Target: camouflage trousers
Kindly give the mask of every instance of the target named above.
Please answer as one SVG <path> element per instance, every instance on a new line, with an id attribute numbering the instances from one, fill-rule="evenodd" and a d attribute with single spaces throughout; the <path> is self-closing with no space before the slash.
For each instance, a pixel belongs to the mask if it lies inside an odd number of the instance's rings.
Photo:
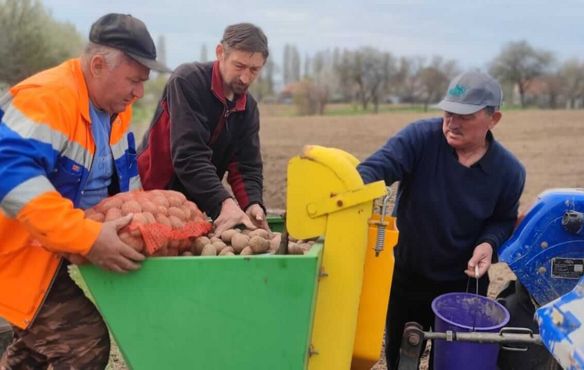
<path id="1" fill-rule="evenodd" d="M 43 304 L 33 322 L 27 329 L 13 327 L 14 337 L 0 361 L 0 370 L 44 369 L 64 370 L 77 369 L 104 369 L 108 363 L 110 348 L 110 342 L 107 328 L 101 316 L 92 302 L 87 299 L 81 289 L 73 282 L 68 273 L 66 264 L 62 264 Z"/>

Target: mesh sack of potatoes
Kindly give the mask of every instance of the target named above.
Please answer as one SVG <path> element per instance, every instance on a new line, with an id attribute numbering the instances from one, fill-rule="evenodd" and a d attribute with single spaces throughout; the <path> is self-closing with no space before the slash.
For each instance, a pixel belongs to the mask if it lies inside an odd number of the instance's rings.
<path id="1" fill-rule="evenodd" d="M 148 256 L 174 256 L 179 255 L 186 250 L 190 250 L 193 240 L 198 237 L 207 234 L 213 226 L 194 203 L 190 201 L 181 193 L 169 190 L 152 190 L 148 191 L 135 191 L 116 194 L 103 200 L 99 203 L 86 211 L 86 217 L 99 222 L 111 221 L 131 213 L 133 218 L 130 224 L 119 231 L 119 236 L 122 241 Z"/>

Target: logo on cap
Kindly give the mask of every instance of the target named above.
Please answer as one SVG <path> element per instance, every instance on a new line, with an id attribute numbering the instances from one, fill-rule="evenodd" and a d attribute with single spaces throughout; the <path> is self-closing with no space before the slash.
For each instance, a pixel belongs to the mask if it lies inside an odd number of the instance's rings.
<path id="1" fill-rule="evenodd" d="M 463 86 L 458 84 L 452 88 L 448 91 L 448 94 L 452 96 L 459 97 L 463 95 L 466 90 L 467 89 Z"/>

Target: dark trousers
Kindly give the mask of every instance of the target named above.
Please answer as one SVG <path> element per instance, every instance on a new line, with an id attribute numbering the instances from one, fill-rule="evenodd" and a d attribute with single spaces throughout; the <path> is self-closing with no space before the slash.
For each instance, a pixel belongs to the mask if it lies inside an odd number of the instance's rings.
<path id="1" fill-rule="evenodd" d="M 46 369 L 51 365 L 53 370 L 70 369 L 91 369 L 100 370 L 105 368 L 109 360 L 110 342 L 108 330 L 101 316 L 91 301 L 86 298 L 83 292 L 70 277 L 67 271 L 67 267 L 64 263 L 60 268 L 49 292 L 33 323 L 25 330 L 13 326 L 14 339 L 0 360 L 0 369 L 5 370 L 36 369 Z"/>
<path id="2" fill-rule="evenodd" d="M 388 370 L 396 370 L 398 366 L 399 354 L 404 327 L 407 322 L 414 321 L 423 326 L 423 330 L 427 331 L 434 326 L 434 315 L 431 306 L 433 299 L 444 293 L 455 292 L 463 292 L 468 291 L 474 293 L 476 289 L 476 283 L 475 279 L 446 282 L 438 282 L 430 280 L 413 272 L 405 271 L 396 266 L 394 272 L 386 322 L 385 343 L 385 352 Z M 486 295 L 489 283 L 488 275 L 486 275 L 479 280 L 479 294 Z M 432 356 L 430 356 L 429 369 L 432 369 Z"/>

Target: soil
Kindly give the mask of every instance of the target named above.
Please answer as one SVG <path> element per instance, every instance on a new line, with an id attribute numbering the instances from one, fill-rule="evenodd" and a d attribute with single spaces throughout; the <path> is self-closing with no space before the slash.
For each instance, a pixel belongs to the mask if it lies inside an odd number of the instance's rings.
<path id="1" fill-rule="evenodd" d="M 436 114 L 402 113 L 335 117 L 280 117 L 271 115 L 271 107 L 261 107 L 262 118 L 261 139 L 264 164 L 265 188 L 264 200 L 267 206 L 272 209 L 285 209 L 286 189 L 286 170 L 288 160 L 293 156 L 300 154 L 304 145 L 315 144 L 343 149 L 362 160 L 383 144 L 388 138 L 410 122 L 421 118 L 435 116 Z M 582 187 L 584 179 L 584 152 L 581 148 L 584 129 L 584 111 L 549 111 L 532 110 L 504 112 L 502 120 L 493 131 L 496 138 L 520 159 L 527 169 L 527 180 L 524 193 L 521 199 L 520 211 L 524 212 L 542 191 L 552 188 Z M 505 264 L 496 264 L 490 269 L 491 284 L 488 295 L 495 296 L 504 284 L 515 277 Z M 114 349 L 111 364 L 112 369 L 125 368 L 118 352 Z M 381 360 L 373 369 L 380 370 L 387 368 Z"/>

